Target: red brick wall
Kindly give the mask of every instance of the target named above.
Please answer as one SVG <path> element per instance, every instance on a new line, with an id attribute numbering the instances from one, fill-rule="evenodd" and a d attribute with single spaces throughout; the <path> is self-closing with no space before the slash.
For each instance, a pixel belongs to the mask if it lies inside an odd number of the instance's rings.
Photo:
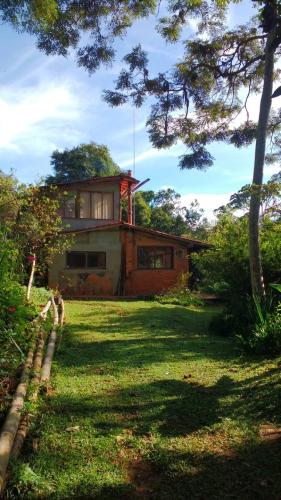
<path id="1" fill-rule="evenodd" d="M 188 266 L 187 249 L 182 245 L 172 240 L 165 239 L 148 235 L 140 232 L 128 231 L 123 236 L 123 243 L 125 246 L 126 261 L 125 270 L 125 295 L 151 295 L 158 294 L 176 284 L 179 274 L 188 272 Z M 137 269 L 137 247 L 140 246 L 168 246 L 174 249 L 173 269 L 155 269 L 147 270 Z M 183 257 L 179 257 L 177 250 L 182 250 Z"/>

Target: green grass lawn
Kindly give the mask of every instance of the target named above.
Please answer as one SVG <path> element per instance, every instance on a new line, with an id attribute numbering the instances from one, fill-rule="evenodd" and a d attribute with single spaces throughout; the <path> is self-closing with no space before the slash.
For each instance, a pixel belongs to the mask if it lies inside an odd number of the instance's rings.
<path id="1" fill-rule="evenodd" d="M 231 340 L 208 335 L 207 326 L 215 308 L 188 309 L 177 306 L 166 306 L 153 302 L 92 302 L 74 301 L 67 303 L 67 324 L 53 367 L 52 387 L 41 402 L 41 413 L 27 442 L 17 472 L 17 483 L 20 498 L 133 499 L 261 499 L 281 499 L 281 440 L 260 438 L 260 425 L 265 424 L 281 425 L 280 359 L 266 360 L 239 356 Z"/>

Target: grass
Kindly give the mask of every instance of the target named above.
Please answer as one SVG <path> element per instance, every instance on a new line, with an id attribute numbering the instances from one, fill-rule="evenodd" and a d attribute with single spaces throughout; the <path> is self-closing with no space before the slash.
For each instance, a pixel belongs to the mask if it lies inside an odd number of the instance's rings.
<path id="1" fill-rule="evenodd" d="M 42 403 L 42 414 L 26 444 L 24 452 L 9 488 L 9 497 L 64 499 L 73 498 L 80 499 L 91 498 L 103 500 L 148 498 L 157 500 L 206 499 L 279 499 L 281 488 L 281 464 L 280 441 L 260 438 L 260 425 L 269 423 L 277 426 L 281 424 L 280 359 L 269 360 L 240 357 L 231 340 L 207 335 L 207 325 L 215 310 L 211 308 L 187 309 L 179 306 L 163 305 L 152 302 L 85 302 L 74 301 L 67 304 L 67 325 L 56 356 L 51 387 Z"/>

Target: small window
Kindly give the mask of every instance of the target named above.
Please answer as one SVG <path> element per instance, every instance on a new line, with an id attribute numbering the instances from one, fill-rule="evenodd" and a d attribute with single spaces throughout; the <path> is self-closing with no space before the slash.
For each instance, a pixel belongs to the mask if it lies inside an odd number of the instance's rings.
<path id="1" fill-rule="evenodd" d="M 84 252 L 74 251 L 72 252 L 67 252 L 66 257 L 66 267 L 70 269 L 93 268 L 106 269 L 106 252 Z"/>
<path id="2" fill-rule="evenodd" d="M 84 252 L 77 252 L 73 251 L 75 252 L 67 252 L 66 257 L 66 266 L 69 268 L 85 268 L 86 266 L 86 253 Z"/>
<path id="3" fill-rule="evenodd" d="M 173 249 L 174 248 L 170 247 L 144 246 L 146 247 L 138 247 L 138 269 L 173 269 Z"/>

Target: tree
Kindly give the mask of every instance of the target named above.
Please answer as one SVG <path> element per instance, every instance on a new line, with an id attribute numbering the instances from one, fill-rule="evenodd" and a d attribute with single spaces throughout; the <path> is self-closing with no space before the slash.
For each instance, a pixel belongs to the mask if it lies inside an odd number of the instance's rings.
<path id="1" fill-rule="evenodd" d="M 260 223 L 266 215 L 274 219 L 281 217 L 281 173 L 273 175 L 270 180 L 261 186 L 261 200 Z M 223 206 L 219 207 L 216 211 L 217 214 L 221 214 L 230 211 L 234 212 L 238 210 L 248 214 L 250 207 L 251 193 L 254 188 L 249 184 L 242 187 L 238 192 L 231 195 L 229 203 Z"/>
<path id="2" fill-rule="evenodd" d="M 203 212 L 196 199 L 191 203 L 189 207 L 182 206 L 181 195 L 175 192 L 175 190 L 169 188 L 160 190 L 157 192 L 151 191 L 138 191 L 134 196 L 135 224 L 179 236 L 184 235 L 195 238 L 200 238 L 207 239 L 208 226 L 207 221 L 203 216 Z M 127 203 L 124 199 L 122 215 L 123 220 L 127 220 Z"/>
<path id="3" fill-rule="evenodd" d="M 247 325 L 256 321 L 254 301 L 250 300 L 251 289 L 250 278 L 250 271 L 248 263 L 248 253 L 247 216 L 236 217 L 231 211 L 218 215 L 218 220 L 209 233 L 210 249 L 194 255 L 192 259 L 200 276 L 200 286 L 203 290 L 213 293 L 224 300 L 223 315 L 219 317 L 220 322 L 216 321 L 217 333 L 223 327 L 225 335 L 231 332 L 241 335 L 244 329 L 247 330 Z M 280 254 L 281 250 L 281 222 L 273 220 L 266 214 L 260 227 L 261 241 L 261 250 L 264 268 L 265 281 L 279 283 L 281 278 Z"/>
<path id="4" fill-rule="evenodd" d="M 57 213 L 61 202 L 60 195 L 56 189 L 51 186 L 47 189 L 37 186 L 30 186 L 26 187 L 22 187 L 18 195 L 19 205 L 19 209 L 11 229 L 11 237 L 20 249 L 22 257 L 26 259 L 30 266 L 29 279 L 27 291 L 27 299 L 29 302 L 35 271 L 44 272 L 49 264 L 53 261 L 54 256 L 65 251 L 69 246 L 72 239 L 61 231 L 63 227 L 61 218 Z"/>
<path id="5" fill-rule="evenodd" d="M 49 175 L 46 180 L 47 184 L 68 182 L 86 179 L 95 176 L 108 176 L 120 173 L 120 169 L 116 163 L 111 158 L 108 148 L 103 145 L 98 145 L 93 142 L 89 144 L 82 144 L 72 149 L 67 149 L 62 152 L 58 151 L 59 150 L 54 151 L 51 157 L 51 162 L 55 175 Z"/>
<path id="6" fill-rule="evenodd" d="M 168 5 L 169 15 L 161 19 L 158 26 L 160 32 L 166 40 L 173 43 L 178 40 L 190 17 L 194 17 L 199 21 L 197 38 L 185 41 L 185 53 L 183 59 L 167 73 L 161 73 L 154 77 L 150 75 L 147 56 L 139 44 L 124 59 L 128 69 L 122 70 L 117 80 L 115 91 L 105 91 L 104 98 L 110 105 L 117 106 L 130 101 L 136 106 L 141 106 L 147 96 L 154 96 L 156 100 L 147 123 L 151 141 L 156 148 L 167 148 L 181 140 L 189 149 L 180 159 L 181 169 L 191 168 L 204 169 L 213 164 L 213 159 L 206 147 L 210 143 L 216 141 L 224 141 L 239 147 L 256 142 L 255 156 L 249 216 L 249 257 L 253 295 L 263 298 L 264 288 L 259 245 L 259 216 L 265 156 L 266 135 L 270 132 L 275 152 L 271 152 L 271 158 L 280 150 L 280 130 L 281 112 L 270 113 L 272 98 L 281 95 L 279 86 L 272 95 L 272 87 L 279 74 L 274 65 L 280 55 L 281 33 L 281 5 L 279 0 L 254 0 L 259 9 L 259 17 L 246 25 L 240 26 L 233 30 L 226 30 L 225 14 L 228 1 L 214 2 L 207 3 L 203 1 L 169 0 Z M 251 122 L 247 106 L 249 96 L 262 91 L 258 124 Z M 245 115 L 244 122 L 240 124 L 234 121 L 244 111 Z"/>
<path id="7" fill-rule="evenodd" d="M 6 223 L 10 220 L 14 218 L 19 206 L 17 192 L 17 182 L 12 173 L 7 175 L 0 170 L 0 225 Z"/>

